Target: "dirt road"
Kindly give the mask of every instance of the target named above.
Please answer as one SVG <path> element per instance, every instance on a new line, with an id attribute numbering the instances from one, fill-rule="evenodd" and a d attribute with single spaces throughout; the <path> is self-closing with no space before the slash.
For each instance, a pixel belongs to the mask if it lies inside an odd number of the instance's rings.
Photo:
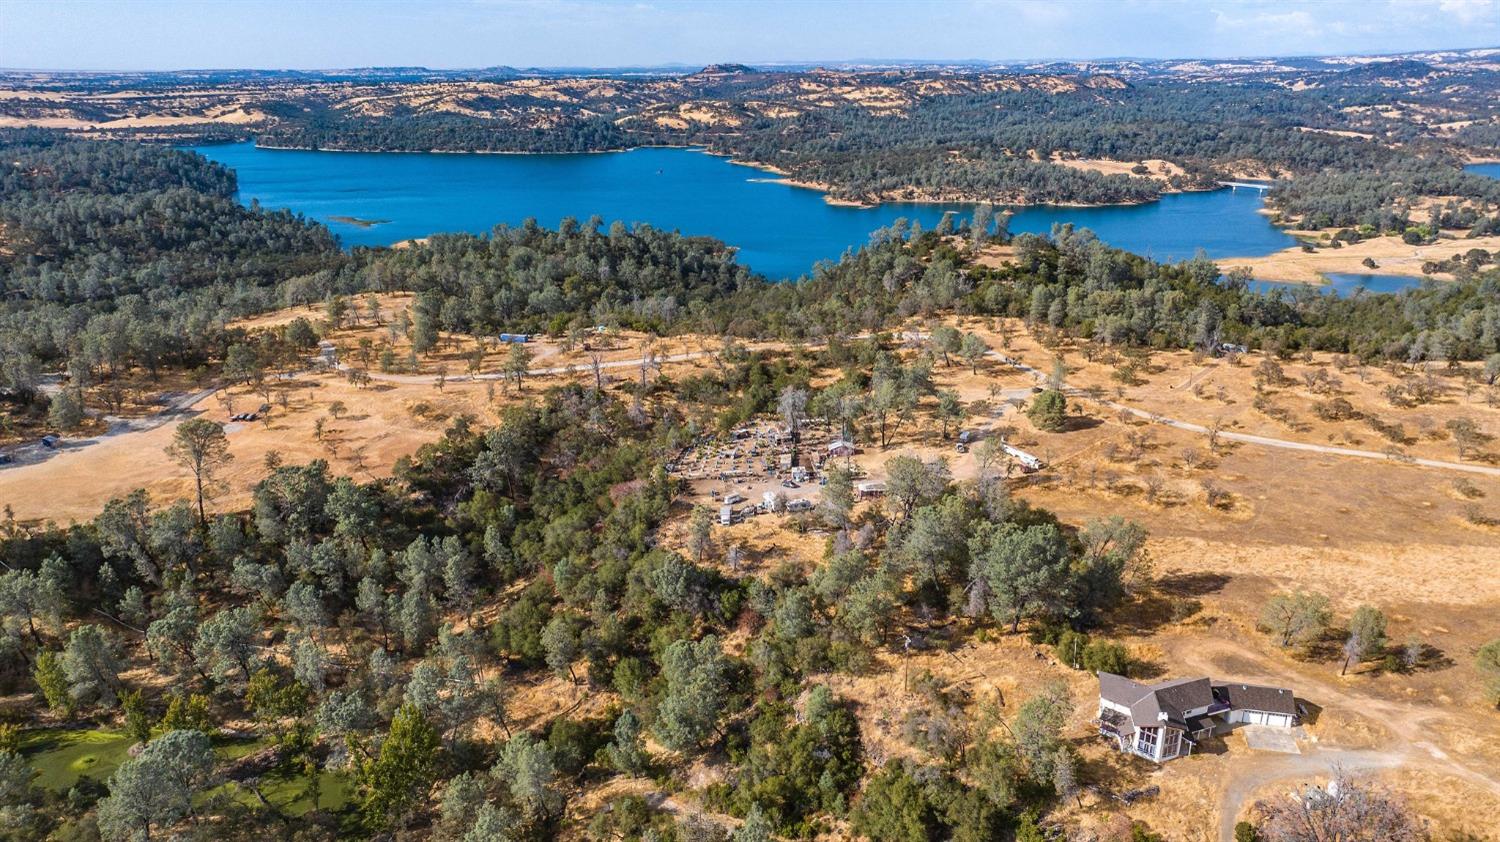
<path id="1" fill-rule="evenodd" d="M 439 378 L 435 375 L 409 375 L 368 372 L 371 381 L 418 385 L 433 384 Z M 594 369 L 591 363 L 534 368 L 527 371 L 527 377 L 575 373 L 589 373 Z M 682 362 L 709 356 L 715 352 L 699 351 L 657 356 L 653 362 L 660 364 Z M 508 374 L 501 372 L 486 372 L 474 375 L 451 376 L 444 378 L 449 382 L 482 381 L 497 381 L 506 378 Z M 598 364 L 600 369 L 632 368 L 639 366 L 645 358 L 605 361 Z M 338 363 L 337 368 L 341 371 L 348 371 L 351 367 L 345 363 Z"/>
<path id="2" fill-rule="evenodd" d="M 1348 457 L 1368 459 L 1500 477 L 1500 467 L 1420 458 L 1394 458 L 1387 453 L 1289 440 L 1220 430 L 1218 434 L 1220 439 L 1264 446 Z M 1101 398 L 1087 398 L 1101 405 L 1156 423 L 1191 432 L 1206 434 L 1210 431 L 1205 426 L 1172 418 Z M 1006 365 L 1031 374 L 1045 383 L 1050 376 L 1022 362 L 991 351 L 992 355 Z M 1064 390 L 1072 397 L 1087 397 L 1079 390 L 1064 385 Z"/>
<path id="3" fill-rule="evenodd" d="M 107 425 L 107 431 L 96 436 L 61 439 L 54 449 L 35 442 L 10 448 L 5 452 L 15 461 L 6 465 L 0 465 L 0 470 L 21 470 L 30 465 L 40 464 L 64 451 L 90 447 L 107 447 L 128 435 L 153 430 L 173 421 L 183 420 L 194 414 L 193 407 L 216 392 L 218 387 L 172 396 L 160 411 L 147 416 L 127 418 L 107 415 L 102 417 Z"/>
<path id="4" fill-rule="evenodd" d="M 1371 720 L 1388 733 L 1380 749 L 1353 748 L 1325 742 L 1310 745 L 1302 755 L 1251 753 L 1236 758 L 1233 775 L 1219 802 L 1219 839 L 1232 842 L 1234 823 L 1257 791 L 1280 781 L 1292 782 L 1329 773 L 1336 765 L 1351 773 L 1401 768 L 1422 768 L 1465 780 L 1500 797 L 1500 771 L 1452 755 L 1439 747 L 1433 725 L 1439 723 L 1463 724 L 1445 709 L 1394 702 L 1300 672 L 1295 677 L 1297 695 L 1321 707 Z M 1286 685 L 1288 678 L 1286 671 L 1252 649 L 1225 640 L 1196 638 L 1166 644 L 1172 663 L 1180 665 L 1183 674 L 1204 674 L 1272 685 Z"/>

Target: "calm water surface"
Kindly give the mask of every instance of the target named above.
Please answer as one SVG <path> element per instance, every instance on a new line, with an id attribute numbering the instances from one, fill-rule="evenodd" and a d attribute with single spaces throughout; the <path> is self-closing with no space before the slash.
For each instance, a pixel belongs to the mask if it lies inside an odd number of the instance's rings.
<path id="1" fill-rule="evenodd" d="M 935 226 L 946 210 L 969 215 L 972 205 L 886 204 L 871 209 L 831 206 L 819 192 L 771 182 L 766 173 L 688 149 L 650 149 L 582 155 L 528 155 L 316 152 L 261 149 L 248 143 L 193 147 L 238 171 L 241 200 L 298 212 L 327 224 L 346 245 L 380 245 L 441 232 L 487 232 L 497 223 L 517 224 L 530 217 L 551 228 L 566 216 L 647 223 L 686 234 L 712 236 L 738 248 L 741 261 L 772 278 L 804 275 L 818 260 L 837 260 L 844 251 L 867 243 L 870 232 L 902 217 Z M 1263 255 L 1295 244 L 1266 220 L 1258 190 L 1228 190 L 1170 195 L 1148 205 L 1095 208 L 1031 207 L 1017 209 L 1011 231 L 1047 233 L 1056 222 L 1088 227 L 1109 244 L 1161 260 L 1185 259 L 1201 248 L 1211 257 Z M 375 224 L 354 224 L 334 217 L 353 218 Z"/>
<path id="2" fill-rule="evenodd" d="M 1484 164 L 1475 164 L 1464 167 L 1466 170 L 1494 178 L 1500 179 L 1500 163 L 1486 163 Z"/>
<path id="3" fill-rule="evenodd" d="M 1331 273 L 1323 273 L 1328 283 L 1324 285 L 1308 287 L 1302 284 L 1270 281 L 1252 281 L 1249 288 L 1258 292 L 1270 292 L 1280 289 L 1291 291 L 1303 287 L 1314 289 L 1321 293 L 1347 297 L 1359 292 L 1367 293 L 1393 293 L 1420 286 L 1424 280 L 1421 276 L 1353 273 Z"/>

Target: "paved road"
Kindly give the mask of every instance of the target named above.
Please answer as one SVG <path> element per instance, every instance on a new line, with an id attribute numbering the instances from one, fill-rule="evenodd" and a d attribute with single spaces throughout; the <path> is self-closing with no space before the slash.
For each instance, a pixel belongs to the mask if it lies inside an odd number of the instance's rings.
<path id="1" fill-rule="evenodd" d="M 1406 464 L 1500 477 L 1500 467 L 1421 458 L 1395 458 L 1382 452 L 1318 444 L 1221 430 L 1218 435 L 1221 439 L 1278 448 Z M 1160 424 L 1187 431 L 1206 434 L 1210 431 L 1205 426 L 1172 418 L 1101 398 L 1090 398 L 1100 404 Z M 1042 381 L 1049 379 L 1048 375 L 1030 366 L 992 351 L 992 355 L 1007 365 L 1032 374 Z M 1080 390 L 1065 386 L 1066 391 L 1075 397 L 1084 396 Z"/>

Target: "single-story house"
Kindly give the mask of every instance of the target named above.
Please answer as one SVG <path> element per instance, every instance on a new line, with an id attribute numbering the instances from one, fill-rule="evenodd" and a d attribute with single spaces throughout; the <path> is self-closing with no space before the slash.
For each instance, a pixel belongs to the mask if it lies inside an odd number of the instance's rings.
<path id="1" fill-rule="evenodd" d="M 857 494 L 860 499 L 881 495 L 885 493 L 887 489 L 886 483 L 880 481 L 868 480 L 857 483 L 855 487 Z"/>
<path id="2" fill-rule="evenodd" d="M 1098 715 L 1095 722 L 1101 734 L 1113 741 L 1118 749 L 1157 762 L 1189 755 L 1199 740 L 1238 724 L 1251 724 L 1290 728 L 1299 722 L 1299 710 L 1292 690 L 1246 684 L 1215 682 L 1206 677 L 1170 680 L 1147 685 L 1115 674 L 1100 672 L 1098 678 L 1100 686 Z"/>
<path id="3" fill-rule="evenodd" d="M 842 439 L 835 439 L 827 445 L 827 455 L 831 457 L 848 457 L 854 455 L 858 451 L 853 444 Z"/>

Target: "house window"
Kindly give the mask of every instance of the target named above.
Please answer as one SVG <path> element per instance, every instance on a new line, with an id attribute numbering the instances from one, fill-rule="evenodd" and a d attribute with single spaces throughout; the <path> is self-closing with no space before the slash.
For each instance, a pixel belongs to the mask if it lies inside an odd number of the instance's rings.
<path id="1" fill-rule="evenodd" d="M 1174 729 L 1168 729 L 1165 735 L 1164 742 L 1163 757 L 1176 757 L 1180 751 L 1180 733 Z"/>
<path id="2" fill-rule="evenodd" d="M 1158 740 L 1157 728 L 1141 728 L 1138 730 L 1137 743 L 1137 749 L 1139 753 L 1152 757 L 1157 757 L 1156 748 Z"/>

